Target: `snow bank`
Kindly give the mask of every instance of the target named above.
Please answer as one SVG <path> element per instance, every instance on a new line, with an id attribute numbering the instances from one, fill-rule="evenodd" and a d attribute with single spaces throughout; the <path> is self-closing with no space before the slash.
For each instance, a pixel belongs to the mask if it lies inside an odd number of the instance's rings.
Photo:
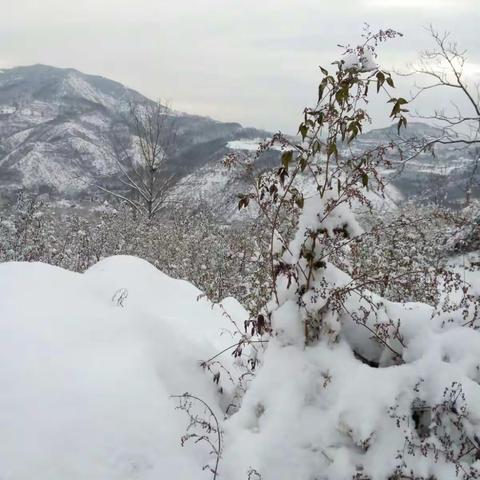
<path id="1" fill-rule="evenodd" d="M 220 308 L 214 307 L 206 300 L 197 300 L 200 292 L 189 283 L 171 279 L 146 262 L 130 257 L 113 257 L 99 263 L 81 275 L 43 264 L 9 263 L 0 265 L 0 474 L 1 480 L 110 479 L 178 479 L 209 478 L 201 469 L 209 455 L 203 448 L 180 447 L 179 438 L 185 431 L 187 420 L 183 412 L 175 411 L 175 403 L 169 396 L 187 391 L 197 395 L 218 410 L 219 400 L 215 385 L 199 366 L 199 360 L 205 360 L 232 341 L 218 334 L 227 324 Z M 245 313 L 237 302 L 229 300 L 225 307 L 235 316 L 242 317 Z"/>
<path id="2" fill-rule="evenodd" d="M 408 454 L 409 442 L 420 443 L 416 433 L 412 408 L 422 400 L 427 405 L 443 403 L 445 388 L 451 389 L 454 381 L 461 384 L 465 399 L 458 400 L 458 408 L 467 405 L 469 417 L 465 422 L 473 438 L 480 425 L 480 393 L 478 367 L 480 348 L 480 335 L 457 329 L 453 335 L 434 333 L 422 344 L 433 341 L 419 358 L 402 365 L 383 368 L 373 368 L 360 362 L 355 356 L 348 342 L 343 340 L 333 346 L 325 342 L 304 349 L 296 345 L 282 345 L 276 340 L 271 341 L 264 359 L 264 363 L 246 394 L 240 411 L 230 419 L 227 425 L 225 464 L 225 479 L 241 480 L 248 469 L 253 467 L 262 474 L 262 480 L 318 479 L 327 480 L 342 480 L 366 473 L 370 479 L 386 480 L 397 467 L 403 467 L 427 478 L 446 480 L 457 478 L 454 465 L 446 463 L 442 455 L 436 463 L 430 455 Z M 406 455 L 399 460 L 398 453 Z M 478 470 L 480 461 L 474 464 Z"/>
<path id="3" fill-rule="evenodd" d="M 230 326 L 221 309 L 198 297 L 200 292 L 189 283 L 171 279 L 146 262 L 130 257 L 110 257 L 80 275 L 42 264 L 10 263 L 0 265 L 0 479 L 5 480 L 99 479 L 182 480 L 212 478 L 210 473 L 201 469 L 211 458 L 203 445 L 179 447 L 179 438 L 185 433 L 186 417 L 176 409 L 170 394 L 193 393 L 208 403 L 222 420 L 230 392 L 220 396 L 210 376 L 199 367 L 199 360 L 207 359 L 233 343 L 230 336 L 218 334 Z M 480 333 L 457 323 L 455 311 L 441 319 L 428 305 L 387 303 L 365 324 L 372 329 L 387 318 L 400 319 L 399 332 L 403 344 L 391 344 L 401 352 L 401 362 L 392 358 L 385 346 L 376 342 L 365 326 L 352 321 L 346 313 L 324 317 L 331 334 L 324 334 L 319 342 L 305 347 L 299 307 L 286 292 L 272 319 L 274 333 L 238 410 L 224 424 L 224 449 L 220 466 L 220 480 L 260 480 L 259 475 L 247 472 L 253 468 L 262 475 L 262 480 L 303 480 L 388 479 L 392 473 L 414 471 L 417 478 L 456 479 L 455 466 L 441 455 L 434 461 L 430 448 L 442 449 L 440 434 L 458 434 L 448 420 L 461 420 L 461 429 L 475 445 L 480 437 Z M 434 423 L 438 405 L 448 411 L 440 411 L 447 421 L 438 436 L 421 437 Z M 233 298 L 222 304 L 233 320 L 241 323 L 247 314 Z M 324 276 L 331 285 L 348 281 L 348 276 L 328 264 Z M 474 452 L 456 452 L 466 468 L 480 468 Z M 352 294 L 345 310 L 360 308 L 363 299 Z M 408 453 L 411 444 L 427 446 L 427 455 Z M 225 354 L 221 362 L 235 374 L 232 356 Z M 381 368 L 373 368 L 358 356 L 377 362 Z M 309 223 L 308 204 L 303 222 Z"/>
<path id="4" fill-rule="evenodd" d="M 473 306 L 469 311 L 448 309 L 440 314 L 427 304 L 390 302 L 361 287 L 348 290 L 353 278 L 331 264 L 320 248 L 314 249 L 314 233 L 323 228 L 333 236 L 335 228 L 345 228 L 352 237 L 361 231 L 349 208 L 341 203 L 328 218 L 323 199 L 313 197 L 306 200 L 296 236 L 282 257 L 285 264 L 296 268 L 295 275 L 277 277 L 279 307 L 274 305 L 271 311 L 273 336 L 262 359 L 262 365 L 244 397 L 241 409 L 226 423 L 225 479 L 243 480 L 249 468 L 254 468 L 264 480 L 381 480 L 405 478 L 445 480 L 480 478 L 480 332 L 465 325 L 479 317 Z M 325 259 L 325 265 L 308 277 L 308 261 L 303 251 L 313 254 L 312 262 Z M 319 330 L 317 341 L 308 341 L 308 328 Z M 467 282 L 480 282 L 480 276 L 465 272 Z M 479 284 L 471 291 L 477 296 L 480 292 Z M 341 308 L 334 308 L 334 301 L 340 302 Z M 452 296 L 463 296 L 461 289 Z M 339 297 L 341 290 L 350 292 Z M 259 480 L 257 473 L 250 477 Z"/>

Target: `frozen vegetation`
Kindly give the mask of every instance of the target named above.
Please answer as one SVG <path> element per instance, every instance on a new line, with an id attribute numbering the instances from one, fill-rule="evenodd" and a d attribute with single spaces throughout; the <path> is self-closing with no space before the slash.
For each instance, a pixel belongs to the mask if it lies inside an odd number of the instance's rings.
<path id="1" fill-rule="evenodd" d="M 90 478 L 97 479 L 211 478 L 211 472 L 202 467 L 213 464 L 208 444 L 178 444 L 184 432 L 189 421 L 172 395 L 188 392 L 206 402 L 220 420 L 222 435 L 220 478 L 237 479 L 253 478 L 276 479 L 306 479 L 385 478 L 400 465 L 426 478 L 455 479 L 457 464 L 474 473 L 480 418 L 480 394 L 478 313 L 467 307 L 438 314 L 431 305 L 416 303 L 395 303 L 366 292 L 351 294 L 342 313 L 330 313 L 323 321 L 321 340 L 305 347 L 304 315 L 323 309 L 326 300 L 313 302 L 311 312 L 298 307 L 293 289 L 283 285 L 279 288 L 280 304 L 272 316 L 270 334 L 245 335 L 243 323 L 250 314 L 233 298 L 215 306 L 188 282 L 170 278 L 145 261 L 121 255 L 102 260 L 81 274 L 44 264 L 11 262 L 0 265 L 1 344 L 0 449 L 2 478 L 10 479 Z M 327 279 L 331 292 L 352 282 L 350 276 L 329 264 L 319 282 Z M 470 284 L 470 294 L 480 296 L 480 273 L 462 271 L 463 285 Z M 299 232 L 315 223 L 316 200 L 306 204 Z M 216 360 L 200 365 L 228 347 L 245 344 L 237 358 L 226 352 Z M 302 235 L 293 240 L 288 263 L 297 263 Z M 370 311 L 371 302 L 381 306 L 377 312 L 354 322 L 352 312 Z M 194 414 L 212 420 L 202 405 L 193 403 Z M 462 290 L 452 292 L 448 302 L 461 304 Z M 215 434 L 208 427 L 200 432 L 208 436 Z M 269 342 L 247 344 L 252 339 Z M 252 371 L 252 360 L 259 364 Z"/>

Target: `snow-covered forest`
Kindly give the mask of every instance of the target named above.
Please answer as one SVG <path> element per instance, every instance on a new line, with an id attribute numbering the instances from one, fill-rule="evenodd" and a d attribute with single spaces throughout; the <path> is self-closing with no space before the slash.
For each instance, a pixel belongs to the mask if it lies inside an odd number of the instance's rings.
<path id="1" fill-rule="evenodd" d="M 109 111 L 115 91 L 100 98 L 88 89 L 88 105 L 101 106 L 103 129 L 108 120 L 115 127 L 102 149 L 109 152 L 97 178 L 91 167 L 84 179 L 77 164 L 54 180 L 73 175 L 72 184 L 87 186 L 88 197 L 63 198 L 34 188 L 36 158 L 39 175 L 58 169 L 58 154 L 43 170 L 38 150 L 24 162 L 29 183 L 17 189 L 17 171 L 8 170 L 36 125 L 12 134 L 15 126 L 27 116 L 24 106 L 7 106 L 0 115 L 0 134 L 10 135 L 1 148 L 16 146 L 0 162 L 7 192 L 0 214 L 0 480 L 154 480 L 403 480 L 480 480 L 480 228 L 479 161 L 480 105 L 477 88 L 468 76 L 468 56 L 448 35 L 429 28 L 430 47 L 403 76 L 383 66 L 382 49 L 404 37 L 397 30 L 364 28 L 358 44 L 337 46 L 336 56 L 319 68 L 312 104 L 303 110 L 296 135 L 276 133 L 257 139 L 260 132 L 218 125 L 221 135 L 202 132 L 203 120 L 181 114 L 157 102 L 122 98 L 121 111 Z M 441 148 L 463 160 L 461 174 L 455 176 L 454 199 L 427 183 L 423 195 L 406 195 L 394 181 L 414 164 L 417 172 L 430 171 Z M 371 107 L 380 103 L 393 133 L 388 142 L 372 142 L 364 135 L 379 113 Z M 204 141 L 198 149 L 222 157 L 196 164 L 189 131 Z M 437 105 L 427 113 L 417 113 L 419 99 L 435 90 Z M 412 74 L 424 80 L 411 92 L 401 90 L 402 79 Z M 410 122 L 425 121 L 425 134 L 409 134 Z M 168 161 L 187 158 L 184 168 L 199 168 L 183 174 Z M 70 126 L 67 131 L 86 143 L 88 130 Z M 47 151 L 46 132 L 29 141 Z M 463 100 L 449 111 L 450 91 Z M 245 137 L 224 137 L 231 128 Z M 183 158 L 174 140 L 182 135 Z M 205 180 L 214 167 L 213 181 Z M 435 176 L 448 184 L 449 176 Z"/>

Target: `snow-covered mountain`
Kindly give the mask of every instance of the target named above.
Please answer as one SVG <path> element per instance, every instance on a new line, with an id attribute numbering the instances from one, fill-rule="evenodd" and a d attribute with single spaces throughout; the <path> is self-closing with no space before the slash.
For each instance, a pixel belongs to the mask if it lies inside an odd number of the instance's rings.
<path id="1" fill-rule="evenodd" d="M 435 155 L 427 151 L 404 163 L 394 149 L 388 152 L 387 157 L 393 165 L 382 172 L 388 183 L 385 199 L 371 198 L 379 205 L 390 207 L 409 199 L 421 202 L 430 201 L 442 202 L 454 206 L 461 205 L 465 199 L 465 190 L 474 169 L 474 151 L 460 150 L 454 146 L 438 145 L 435 149 Z M 251 186 L 251 181 L 243 177 L 239 171 L 230 171 L 218 168 L 218 163 L 208 162 L 182 178 L 174 188 L 175 194 L 182 198 L 189 197 L 195 199 L 195 204 L 202 204 L 224 217 L 230 218 L 249 214 L 244 212 L 237 212 L 238 194 L 247 192 Z M 356 154 L 399 140 L 396 124 L 386 128 L 372 130 L 362 135 L 350 145 L 343 148 L 340 152 L 346 155 L 352 152 Z M 401 133 L 402 139 L 434 139 L 441 137 L 442 131 L 427 124 L 411 122 Z M 257 150 L 259 139 L 244 138 L 240 140 L 232 141 L 227 144 L 229 150 L 248 154 Z M 312 179 L 301 177 L 297 186 L 308 194 L 313 192 L 316 187 Z M 471 184 L 471 198 L 480 198 L 480 177 L 477 173 Z M 270 152 L 268 157 L 262 157 L 264 166 L 271 166 L 279 164 L 274 152 Z"/>
<path id="2" fill-rule="evenodd" d="M 465 148 L 460 145 L 450 145 L 436 144 L 433 152 L 428 150 L 405 162 L 401 160 L 398 154 L 391 155 L 392 169 L 385 173 L 391 182 L 402 194 L 406 198 L 416 197 L 423 201 L 433 200 L 453 204 L 461 203 L 465 200 L 466 188 L 471 187 L 471 197 L 480 198 L 480 175 L 475 166 L 475 159 L 478 155 L 473 148 Z M 400 140 L 396 124 L 386 128 L 373 130 L 361 136 L 354 142 L 353 149 L 357 151 L 368 150 L 378 145 L 385 145 L 392 141 Z M 406 129 L 401 129 L 401 139 L 433 140 L 439 138 L 443 135 L 442 130 L 427 124 L 418 122 L 410 122 Z M 405 159 L 409 156 L 406 152 Z"/>
<path id="3" fill-rule="evenodd" d="M 20 188 L 46 194 L 55 199 L 85 197 L 100 193 L 93 183 L 100 183 L 115 187 L 118 183 L 118 169 L 115 158 L 115 146 L 118 132 L 128 135 L 128 103 L 149 102 L 141 94 L 109 79 L 85 74 L 73 69 L 63 69 L 41 65 L 0 70 L 0 176 L 1 196 L 11 200 Z M 169 110 L 170 114 L 175 117 L 177 131 L 176 152 L 169 162 L 169 168 L 178 178 L 173 194 L 191 206 L 205 205 L 223 216 L 230 216 L 235 210 L 237 192 L 244 192 L 248 185 L 237 173 L 227 171 L 220 162 L 228 152 L 249 152 L 254 151 L 260 141 L 269 136 L 269 132 L 243 127 L 237 123 L 225 123 L 204 117 Z M 467 154 L 446 147 L 437 149 L 435 158 L 426 153 L 408 164 L 400 174 L 390 175 L 396 198 L 427 194 L 429 198 L 446 198 L 453 201 L 464 197 L 466 179 L 471 171 L 472 161 Z M 396 127 L 390 127 L 385 129 L 373 130 L 360 137 L 352 146 L 356 150 L 367 149 L 396 138 Z M 402 136 L 435 137 L 439 133 L 432 126 L 412 122 Z M 271 152 L 264 160 L 264 166 L 276 164 L 278 152 Z M 477 187 L 472 196 L 480 195 Z M 391 158 L 394 164 L 399 159 Z"/>
<path id="4" fill-rule="evenodd" d="M 0 74 L 0 182 L 5 197 L 22 187 L 59 198 L 76 196 L 92 192 L 92 182 L 114 182 L 114 175 L 118 172 L 115 159 L 115 138 L 112 132 L 120 126 L 127 126 L 129 102 L 143 103 L 150 101 L 138 93 L 118 83 L 98 76 L 87 75 L 73 69 L 63 69 L 41 65 L 4 69 Z M 176 118 L 176 154 L 170 161 L 170 168 L 180 177 L 209 162 L 219 161 L 228 150 L 226 143 L 240 139 L 264 137 L 268 135 L 260 130 L 245 128 L 236 123 L 223 123 L 207 118 L 170 111 Z"/>

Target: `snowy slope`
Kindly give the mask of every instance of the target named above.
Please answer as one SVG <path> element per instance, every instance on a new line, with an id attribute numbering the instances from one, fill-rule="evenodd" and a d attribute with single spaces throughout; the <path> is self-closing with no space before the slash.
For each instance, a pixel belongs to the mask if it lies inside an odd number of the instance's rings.
<path id="1" fill-rule="evenodd" d="M 0 74 L 0 183 L 4 195 L 11 194 L 22 187 L 58 198 L 81 195 L 85 196 L 98 191 L 91 185 L 96 182 L 106 183 L 113 186 L 120 185 L 117 178 L 118 170 L 115 159 L 115 148 L 120 140 L 127 145 L 131 139 L 128 115 L 129 102 L 138 103 L 151 102 L 147 98 L 117 82 L 100 77 L 85 74 L 73 69 L 63 69 L 40 65 L 3 70 Z M 262 131 L 244 128 L 236 123 L 223 123 L 204 117 L 185 114 L 170 110 L 170 114 L 174 117 L 177 129 L 176 152 L 170 160 L 170 172 L 180 176 L 187 174 L 213 159 L 217 160 L 223 157 L 228 142 L 243 137 L 254 138 L 264 135 Z"/>
<path id="2" fill-rule="evenodd" d="M 209 460 L 209 450 L 200 445 L 180 447 L 179 440 L 188 425 L 182 411 L 176 411 L 171 395 L 187 391 L 199 396 L 213 408 L 222 421 L 225 400 L 198 363 L 229 345 L 231 337 L 218 335 L 228 324 L 220 309 L 196 298 L 200 292 L 188 283 L 169 278 L 144 261 L 130 257 L 110 257 L 80 275 L 42 264 L 10 263 L 0 265 L 0 478 L 9 480 L 104 479 L 174 480 L 209 479 L 212 474 L 201 469 Z M 244 480 L 252 467 L 266 480 L 316 479 L 343 480 L 367 470 L 376 479 L 386 479 L 396 464 L 397 453 L 405 450 L 405 436 L 414 434 L 413 423 L 397 426 L 397 415 L 407 418 L 419 397 L 429 404 L 442 401 L 446 387 L 460 384 L 469 408 L 466 424 L 472 437 L 477 434 L 480 423 L 480 394 L 478 366 L 480 334 L 458 325 L 463 319 L 446 326 L 440 319 L 432 319 L 432 308 L 426 305 L 385 303 L 385 312 L 402 319 L 401 331 L 405 344 L 402 365 L 384 363 L 383 368 L 372 368 L 356 359 L 352 349 L 363 344 L 371 354 L 382 355 L 381 348 L 362 326 L 353 324 L 346 314 L 340 318 L 338 342 L 323 341 L 306 348 L 301 340 L 302 328 L 295 324 L 299 306 L 287 302 L 272 317 L 275 331 L 239 411 L 224 422 L 224 452 L 220 466 L 221 478 Z M 419 455 L 406 455 L 407 467 L 442 480 L 455 478 L 454 466 Z M 239 320 L 247 314 L 232 298 L 224 306 Z M 231 355 L 222 356 L 222 363 L 236 375 Z M 345 275 L 332 269 L 337 282 L 349 281 Z M 476 294 L 480 294 L 480 278 L 476 275 Z M 349 305 L 359 301 L 352 296 Z"/>
<path id="3" fill-rule="evenodd" d="M 70 197 L 87 197 L 100 192 L 92 184 L 99 183 L 120 188 L 115 152 L 119 135 L 122 143 L 128 144 L 132 137 L 127 114 L 129 102 L 150 102 L 145 97 L 117 82 L 97 76 L 87 75 L 73 69 L 63 69 L 40 65 L 3 70 L 0 74 L 0 184 L 3 196 L 13 199 L 20 188 L 48 194 L 55 199 Z M 214 211 L 224 216 L 231 216 L 237 193 L 244 191 L 244 186 L 237 176 L 225 172 L 220 162 L 230 152 L 253 154 L 259 142 L 269 136 L 269 132 L 243 127 L 237 123 L 223 123 L 208 118 L 171 111 L 177 126 L 177 148 L 169 161 L 169 173 L 173 174 L 181 181 L 173 193 L 188 207 L 197 208 L 199 203 L 212 206 Z M 447 197 L 451 201 L 464 199 L 465 183 L 473 165 L 470 152 L 459 152 L 453 148 L 444 147 L 437 150 L 435 158 L 426 153 L 408 164 L 401 175 L 391 175 L 392 184 L 404 197 L 423 196 L 430 200 Z M 358 138 L 351 146 L 356 153 L 397 138 L 395 127 L 371 131 Z M 412 123 L 401 135 L 433 138 L 439 133 L 436 129 L 421 123 Z M 279 151 L 272 151 L 264 166 L 277 165 Z M 480 187 L 474 185 L 472 196 L 480 196 Z M 393 164 L 399 159 L 392 157 Z"/>
<path id="4" fill-rule="evenodd" d="M 389 159 L 392 163 L 392 169 L 386 175 L 390 182 L 407 198 L 418 197 L 422 202 L 426 200 L 444 201 L 448 203 L 462 203 L 465 199 L 465 191 L 471 175 L 475 173 L 472 191 L 472 197 L 480 198 L 480 177 L 474 166 L 477 154 L 473 148 L 460 148 L 456 145 L 447 145 L 437 144 L 434 149 L 434 156 L 431 151 L 426 151 L 409 161 L 403 166 L 398 154 L 389 155 Z M 409 122 L 406 128 L 398 134 L 396 125 L 381 129 L 372 130 L 358 137 L 351 145 L 355 153 L 372 149 L 379 145 L 386 145 L 391 141 L 395 142 L 408 139 L 421 139 L 432 140 L 442 137 L 442 130 L 427 124 L 419 122 Z"/>
<path id="5" fill-rule="evenodd" d="M 392 166 L 381 171 L 387 182 L 386 199 L 371 198 L 377 204 L 383 204 L 388 208 L 394 207 L 406 199 L 414 199 L 421 202 L 430 201 L 443 201 L 454 204 L 461 204 L 465 199 L 466 186 L 474 169 L 474 152 L 467 149 L 459 151 L 457 147 L 438 145 L 434 156 L 428 151 L 403 165 L 396 151 L 388 152 L 386 158 Z M 215 159 L 188 173 L 173 188 L 173 193 L 177 198 L 186 199 L 189 205 L 202 205 L 206 208 L 227 219 L 242 218 L 246 213 L 237 213 L 238 194 L 250 191 L 252 181 L 241 175 L 239 169 L 230 171 L 223 166 L 220 159 Z M 358 137 L 352 144 L 341 148 L 341 154 L 349 155 L 371 150 L 380 145 L 387 145 L 391 142 L 400 140 L 395 126 L 382 129 L 376 129 Z M 262 139 L 258 138 L 243 138 L 226 143 L 225 153 L 234 153 L 243 156 L 254 156 Z M 426 124 L 412 122 L 402 133 L 402 138 L 432 139 L 440 137 L 441 131 Z M 259 165 L 258 172 L 265 168 L 278 167 L 280 151 L 274 148 L 270 152 L 262 154 L 262 165 Z M 315 190 L 315 186 L 300 178 L 298 187 L 306 195 L 311 195 Z M 480 179 L 478 171 L 472 183 L 472 198 L 480 198 Z"/>
<path id="6" fill-rule="evenodd" d="M 464 326 L 463 312 L 450 312 L 435 319 L 432 307 L 422 304 L 384 302 L 381 310 L 367 318 L 372 327 L 390 317 L 398 319 L 403 345 L 392 343 L 401 350 L 402 362 L 394 362 L 389 351 L 346 314 L 364 301 L 356 294 L 348 298 L 347 310 L 329 321 L 335 338 L 304 346 L 299 305 L 288 299 L 272 314 L 274 332 L 238 411 L 224 421 L 224 412 L 232 391 L 222 393 L 198 363 L 228 347 L 233 339 L 221 334 L 230 324 L 219 307 L 197 298 L 200 292 L 187 282 L 171 279 L 146 262 L 132 257 L 109 257 L 81 275 L 43 264 L 27 263 L 5 263 L 0 266 L 0 476 L 4 480 L 61 480 L 66 479 L 111 480 L 184 480 L 213 478 L 203 467 L 212 458 L 203 444 L 179 446 L 179 439 L 185 432 L 187 420 L 170 395 L 189 392 L 209 403 L 222 423 L 224 447 L 220 465 L 220 479 L 245 480 L 252 467 L 263 476 L 250 475 L 254 480 L 343 480 L 366 471 L 378 480 L 389 478 L 403 450 L 405 467 L 440 480 L 456 479 L 454 466 L 432 456 L 406 454 L 406 438 L 418 441 L 411 411 L 420 400 L 431 406 L 442 402 L 448 389 L 462 387 L 457 409 L 469 406 L 463 424 L 472 439 L 480 438 L 480 378 L 479 373 L 480 333 Z M 235 300 L 224 301 L 225 309 L 239 321 L 249 317 Z M 338 286 L 351 279 L 330 264 L 325 272 Z M 373 368 L 359 360 L 354 351 L 378 360 L 381 368 Z M 220 360 L 237 379 L 233 357 L 227 353 Z M 480 295 L 480 274 L 468 274 L 476 295 Z M 472 453 L 462 456 L 462 461 L 480 468 Z"/>
<path id="7" fill-rule="evenodd" d="M 212 162 L 198 169 L 193 173 L 182 178 L 172 189 L 172 196 L 181 199 L 188 198 L 188 205 L 207 209 L 222 218 L 229 221 L 241 220 L 251 216 L 255 217 L 255 209 L 253 205 L 247 209 L 238 210 L 238 194 L 244 194 L 252 190 L 251 181 L 239 172 L 230 171 L 219 162 Z M 366 194 L 374 205 L 380 209 L 387 209 L 396 208 L 404 199 L 400 190 L 393 185 L 387 185 L 384 199 L 374 193 Z M 316 192 L 316 185 L 311 177 L 300 175 L 296 184 L 297 188 L 307 197 Z"/>
<path id="8" fill-rule="evenodd" d="M 169 278 L 144 261 L 130 257 L 114 257 L 102 261 L 82 275 L 42 264 L 7 263 L 0 266 L 0 478 L 9 480 L 112 479 L 178 479 L 209 478 L 201 469 L 208 459 L 208 451 L 180 447 L 179 440 L 188 422 L 184 413 L 175 410 L 176 403 L 169 396 L 187 391 L 197 394 L 215 408 L 219 403 L 216 386 L 199 365 L 199 360 L 204 360 L 225 346 L 232 339 L 218 335 L 226 323 L 221 310 L 205 300 L 196 300 L 200 292 L 189 283 Z M 246 312 L 231 299 L 227 304 L 232 314 L 243 316 Z M 121 307 L 119 289 L 126 289 L 128 294 Z"/>

